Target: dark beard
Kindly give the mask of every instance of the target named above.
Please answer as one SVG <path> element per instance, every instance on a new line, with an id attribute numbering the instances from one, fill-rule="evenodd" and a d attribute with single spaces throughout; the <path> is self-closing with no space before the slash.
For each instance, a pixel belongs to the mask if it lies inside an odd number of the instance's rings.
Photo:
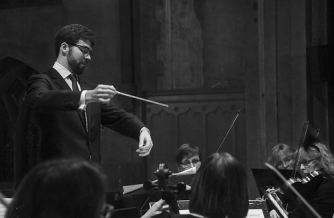
<path id="1" fill-rule="evenodd" d="M 83 74 L 85 67 L 83 67 L 79 64 L 82 62 L 79 62 L 73 58 L 71 50 L 70 50 L 68 54 L 67 60 L 68 58 L 68 63 L 71 69 L 73 74 L 79 75 Z"/>

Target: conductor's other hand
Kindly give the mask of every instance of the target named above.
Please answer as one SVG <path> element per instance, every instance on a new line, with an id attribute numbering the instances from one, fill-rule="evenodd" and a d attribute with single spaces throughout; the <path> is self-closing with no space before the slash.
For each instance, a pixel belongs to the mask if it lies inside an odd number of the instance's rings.
<path id="1" fill-rule="evenodd" d="M 162 213 L 163 207 L 163 205 L 165 201 L 161 199 L 160 200 L 152 205 L 152 207 L 140 218 L 150 218 Z"/>
<path id="2" fill-rule="evenodd" d="M 149 130 L 145 127 L 144 126 L 141 130 L 139 140 L 139 147 L 136 151 L 141 157 L 149 155 L 150 152 L 153 146 L 153 144 Z"/>
<path id="3" fill-rule="evenodd" d="M 113 98 L 116 93 L 116 89 L 111 85 L 107 85 L 99 84 L 96 88 L 92 90 L 88 90 L 86 93 L 85 100 L 86 100 L 86 104 L 94 102 L 107 103 L 109 102 L 111 98 Z"/>

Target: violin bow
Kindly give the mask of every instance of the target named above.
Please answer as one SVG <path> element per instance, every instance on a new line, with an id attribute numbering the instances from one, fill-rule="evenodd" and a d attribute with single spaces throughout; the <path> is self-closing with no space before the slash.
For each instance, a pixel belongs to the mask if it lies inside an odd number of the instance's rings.
<path id="1" fill-rule="evenodd" d="M 290 177 L 295 178 L 298 165 L 300 158 L 300 150 L 301 146 L 303 146 L 306 136 L 307 130 L 308 130 L 309 122 L 310 121 L 306 121 L 304 124 L 302 133 L 299 145 L 297 150 L 297 154 L 295 158 L 295 164 L 294 168 L 292 172 L 292 176 Z"/>
<path id="2" fill-rule="evenodd" d="M 225 140 L 228 134 L 233 126 L 241 111 L 242 110 L 238 110 L 236 114 L 235 115 L 234 119 L 233 119 L 231 124 L 228 130 L 220 143 L 220 144 L 216 152 L 217 153 Z"/>
<path id="3" fill-rule="evenodd" d="M 315 209 L 309 204 L 295 188 L 291 185 L 277 169 L 268 163 L 265 163 L 265 165 L 279 177 L 287 186 L 299 199 L 304 206 L 310 211 L 313 216 L 313 217 L 317 218 L 321 218 L 321 217 Z M 304 213 L 307 214 L 307 213 L 308 212 Z"/>

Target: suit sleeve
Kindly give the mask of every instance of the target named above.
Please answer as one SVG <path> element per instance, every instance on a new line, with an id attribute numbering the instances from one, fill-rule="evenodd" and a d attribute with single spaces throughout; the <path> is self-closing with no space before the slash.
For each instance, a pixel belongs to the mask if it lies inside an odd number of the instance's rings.
<path id="1" fill-rule="evenodd" d="M 134 115 L 125 111 L 125 110 L 116 105 L 112 100 L 110 103 L 106 104 L 102 104 L 101 119 L 101 123 L 107 127 L 112 129 L 117 132 L 132 138 L 138 141 L 139 140 L 140 130 L 141 128 L 145 127 L 145 126 L 141 120 Z"/>
<path id="2" fill-rule="evenodd" d="M 45 74 L 37 74 L 30 77 L 27 83 L 27 100 L 32 107 L 38 110 L 46 111 L 65 110 L 78 110 L 80 97 L 81 92 L 75 92 L 71 90 L 62 90 L 56 87 L 52 82 L 49 77 Z"/>

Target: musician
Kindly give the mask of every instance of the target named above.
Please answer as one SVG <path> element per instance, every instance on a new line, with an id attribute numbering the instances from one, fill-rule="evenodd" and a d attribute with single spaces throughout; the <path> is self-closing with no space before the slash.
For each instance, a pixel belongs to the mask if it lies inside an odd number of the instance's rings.
<path id="1" fill-rule="evenodd" d="M 268 156 L 267 161 L 269 164 L 277 168 L 278 169 L 293 169 L 294 163 L 293 154 L 294 156 L 295 151 L 288 145 L 283 143 L 279 143 L 274 146 L 271 151 L 271 154 Z"/>
<path id="2" fill-rule="evenodd" d="M 55 160 L 43 162 L 34 167 L 24 178 L 14 196 L 6 212 L 6 218 L 95 218 L 101 218 L 111 212 L 112 207 L 105 204 L 105 177 L 100 171 L 97 165 L 83 160 L 71 159 L 66 159 L 62 160 Z"/>
<path id="3" fill-rule="evenodd" d="M 27 101 L 30 107 L 34 109 L 35 115 L 42 132 L 41 141 L 41 159 L 46 160 L 54 158 L 65 157 L 69 158 L 78 157 L 91 161 L 101 162 L 100 145 L 100 126 L 103 125 L 140 142 L 137 151 L 140 156 L 145 156 L 149 154 L 153 145 L 149 130 L 145 126 L 138 118 L 119 107 L 114 103 L 112 99 L 116 93 L 116 89 L 111 85 L 106 85 L 100 84 L 95 86 L 80 77 L 88 63 L 93 57 L 93 47 L 95 43 L 95 35 L 93 31 L 79 24 L 72 24 L 61 27 L 55 36 L 55 49 L 57 58 L 52 68 L 42 74 L 33 75 L 29 80 L 27 84 Z"/>
<path id="4" fill-rule="evenodd" d="M 192 191 L 189 204 L 189 208 L 190 214 L 184 215 L 178 215 L 174 214 L 171 218 L 184 217 L 217 218 L 243 218 L 247 216 L 249 203 L 248 200 L 248 194 L 246 174 L 242 165 L 231 155 L 223 152 L 224 153 L 215 153 L 206 158 L 196 174 L 192 188 Z M 155 208 L 157 209 L 161 208 L 162 203 L 161 200 Z M 144 216 L 146 218 L 148 218 L 152 216 Z"/>
<path id="5" fill-rule="evenodd" d="M 305 148 L 303 147 L 299 150 L 300 156 L 299 163 L 297 167 L 300 174 L 301 174 L 305 179 L 307 175 L 311 180 L 307 183 L 301 184 L 303 185 L 296 186 L 297 191 L 299 191 L 308 203 L 319 213 L 322 218 L 332 218 L 334 211 L 334 160 L 333 156 L 327 147 L 323 143 L 316 142 Z M 307 217 L 305 213 L 300 206 L 293 210 L 294 211 L 289 211 L 288 216 L 290 218 L 300 218 Z M 320 172 L 320 181 L 318 176 L 313 178 L 309 175 L 316 172 Z M 288 201 L 292 199 L 286 197 L 283 201 Z M 275 216 L 271 214 L 271 218 L 279 216 Z"/>
<path id="6" fill-rule="evenodd" d="M 196 170 L 198 170 L 201 165 L 201 154 L 200 149 L 196 146 L 189 144 L 183 144 L 176 150 L 175 155 L 175 160 L 177 164 L 178 171 L 180 172 L 191 168 L 196 167 Z"/>

